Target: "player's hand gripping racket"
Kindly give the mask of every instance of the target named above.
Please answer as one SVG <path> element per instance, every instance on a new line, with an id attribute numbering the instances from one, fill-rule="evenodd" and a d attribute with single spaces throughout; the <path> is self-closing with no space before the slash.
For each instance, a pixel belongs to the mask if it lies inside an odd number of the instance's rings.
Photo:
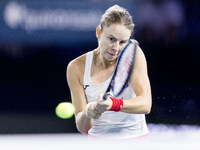
<path id="1" fill-rule="evenodd" d="M 134 40 L 129 40 L 128 44 L 126 46 L 118 58 L 118 59 L 114 73 L 111 79 L 111 81 L 104 95 L 103 96 L 103 100 L 107 100 L 105 99 L 109 96 L 116 97 L 120 95 L 123 91 L 124 90 L 133 70 L 135 57 L 138 43 Z"/>

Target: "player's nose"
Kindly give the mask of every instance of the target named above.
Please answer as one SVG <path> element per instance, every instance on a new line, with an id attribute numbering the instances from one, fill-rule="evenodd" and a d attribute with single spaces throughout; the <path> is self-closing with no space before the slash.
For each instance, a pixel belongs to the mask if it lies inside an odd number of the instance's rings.
<path id="1" fill-rule="evenodd" d="M 114 52 L 119 51 L 120 47 L 120 46 L 119 42 L 115 42 L 114 44 L 113 42 L 113 48 L 112 46 L 113 51 L 116 51 Z"/>

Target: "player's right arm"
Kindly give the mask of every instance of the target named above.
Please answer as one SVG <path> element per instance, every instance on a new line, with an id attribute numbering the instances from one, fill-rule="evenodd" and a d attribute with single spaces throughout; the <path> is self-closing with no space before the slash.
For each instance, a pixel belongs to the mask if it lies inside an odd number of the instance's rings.
<path id="1" fill-rule="evenodd" d="M 87 100 L 85 94 L 84 88 L 83 85 L 83 80 L 85 61 L 84 57 L 79 57 L 79 58 L 74 60 L 70 62 L 67 68 L 67 80 L 70 90 L 72 102 L 75 107 L 75 111 L 76 125 L 79 132 L 83 133 L 87 133 L 90 128 L 92 127 L 93 119 L 90 118 L 96 118 L 101 114 L 95 113 L 95 111 L 96 103 L 94 102 L 90 104 L 87 104 Z"/>
<path id="2" fill-rule="evenodd" d="M 85 108 L 87 104 L 87 101 L 85 95 L 83 86 L 81 81 L 81 77 L 83 77 L 84 71 L 81 67 L 84 65 L 77 59 L 75 59 L 68 64 L 67 71 L 67 79 L 68 85 L 70 89 L 71 96 L 72 102 L 75 108 L 75 112 L 76 124 L 78 131 L 82 133 L 87 133 L 87 131 L 91 128 L 92 124 L 92 119 L 91 119 L 86 116 Z"/>

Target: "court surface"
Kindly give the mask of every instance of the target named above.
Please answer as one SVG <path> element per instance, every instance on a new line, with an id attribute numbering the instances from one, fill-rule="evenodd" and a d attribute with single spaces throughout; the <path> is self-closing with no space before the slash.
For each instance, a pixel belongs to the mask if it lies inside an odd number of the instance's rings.
<path id="1" fill-rule="evenodd" d="M 200 150 L 200 126 L 179 125 L 175 126 L 169 125 L 162 125 L 148 124 L 150 132 L 148 139 L 132 140 L 121 140 L 115 141 L 110 139 L 100 140 L 88 140 L 87 135 L 75 134 L 64 134 L 66 133 L 60 134 L 15 134 L 17 135 L 10 134 L 0 135 L 0 149 L 3 150 L 113 150 L 133 150 L 191 150 Z"/>

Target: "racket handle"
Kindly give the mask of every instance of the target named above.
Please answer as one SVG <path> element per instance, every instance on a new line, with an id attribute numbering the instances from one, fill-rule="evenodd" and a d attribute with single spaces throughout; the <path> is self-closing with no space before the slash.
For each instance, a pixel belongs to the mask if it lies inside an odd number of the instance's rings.
<path id="1" fill-rule="evenodd" d="M 112 98 L 113 96 L 111 92 L 110 92 L 108 92 L 104 94 L 102 98 L 104 100 L 108 99 L 106 98 L 111 96 Z"/>

